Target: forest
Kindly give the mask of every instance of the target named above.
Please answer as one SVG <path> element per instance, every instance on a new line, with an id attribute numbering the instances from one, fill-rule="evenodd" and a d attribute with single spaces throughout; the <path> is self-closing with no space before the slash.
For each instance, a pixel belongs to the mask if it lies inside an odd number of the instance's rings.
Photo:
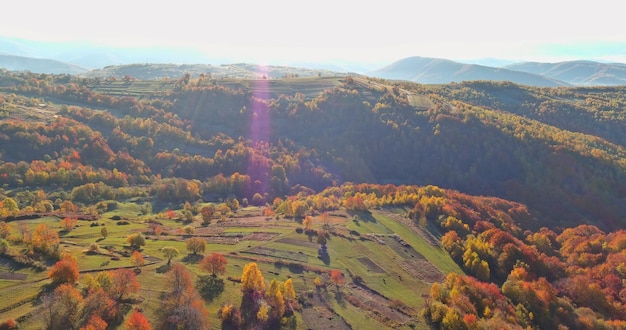
<path id="1" fill-rule="evenodd" d="M 131 77 L 101 78 L 10 72 L 0 72 L 0 293 L 19 292 L 15 299 L 0 305 L 0 330 L 39 327 L 49 329 L 200 329 L 303 329 L 329 326 L 346 329 L 367 327 L 369 317 L 381 328 L 505 329 L 617 329 L 626 327 L 626 100 L 624 87 L 532 87 L 504 82 L 479 81 L 434 85 L 390 81 L 362 76 L 253 79 L 228 79 L 186 75 L 176 80 L 137 80 Z M 367 299 L 393 306 L 388 310 L 362 303 Z M 334 323 L 315 323 L 316 316 Z"/>

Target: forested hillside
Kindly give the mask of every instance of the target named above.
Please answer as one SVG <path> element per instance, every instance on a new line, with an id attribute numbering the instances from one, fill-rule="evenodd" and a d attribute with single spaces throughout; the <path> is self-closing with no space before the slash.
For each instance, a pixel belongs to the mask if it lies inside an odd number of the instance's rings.
<path id="1" fill-rule="evenodd" d="M 335 183 L 354 182 L 435 185 L 474 194 L 497 196 L 527 204 L 541 218 L 544 225 L 568 225 L 593 222 L 608 230 L 624 226 L 626 186 L 625 118 L 623 88 L 531 88 L 506 83 L 476 82 L 446 85 L 389 84 L 379 80 L 346 78 L 338 88 L 321 79 L 329 88 L 321 90 L 316 79 L 308 80 L 318 94 L 307 93 L 307 84 L 300 83 L 274 97 L 268 80 L 251 80 L 244 84 L 223 86 L 207 77 L 192 79 L 185 77 L 176 82 L 154 82 L 154 94 L 145 86 L 133 96 L 108 96 L 105 82 L 65 76 L 20 75 L 7 73 L 3 74 L 3 115 L 8 118 L 2 122 L 2 181 L 10 187 L 53 184 L 72 186 L 101 182 L 114 187 L 150 183 L 156 190 L 164 182 L 196 180 L 213 195 L 251 198 L 258 192 L 268 201 L 297 189 L 309 188 L 318 191 Z M 59 110 L 55 118 L 46 117 L 47 122 L 11 120 L 16 110 L 20 102 L 36 106 L 41 102 Z M 219 184 L 230 180 L 240 181 L 235 191 Z M 182 202 L 190 197 L 163 193 L 172 201 Z M 60 170 L 82 175 L 55 175 Z M 429 106 L 414 108 L 415 99 Z M 127 81 L 127 91 L 133 91 L 133 82 Z M 201 188 L 195 198 L 206 192 Z M 43 170 L 49 177 L 41 178 Z"/>
<path id="2" fill-rule="evenodd" d="M 588 328 L 624 326 L 626 296 L 624 268 L 626 209 L 626 101 L 623 87 L 565 88 L 540 88 L 484 81 L 437 85 L 392 82 L 366 77 L 331 77 L 236 80 L 186 75 L 177 80 L 141 81 L 128 77 L 120 80 L 1 71 L 0 80 L 0 218 L 7 221 L 79 213 L 84 221 L 111 211 L 117 203 L 136 203 L 131 209 L 146 218 L 131 224 L 133 229 L 154 237 L 155 246 L 164 238 L 190 240 L 198 229 L 206 239 L 215 237 L 212 219 L 244 227 L 220 236 L 220 240 L 233 239 L 233 247 L 250 234 L 261 234 L 265 225 L 309 236 L 298 248 L 313 254 L 317 251 L 319 260 L 306 263 L 306 253 L 289 255 L 281 242 L 271 247 L 242 244 L 261 262 L 278 264 L 277 252 L 301 263 L 286 264 L 292 275 L 294 264 L 329 279 L 315 279 L 316 290 L 333 283 L 337 299 L 343 298 L 389 328 L 420 324 L 447 328 L 552 327 Z M 231 282 L 242 283 L 243 298 L 239 310 L 226 300 L 218 311 L 223 324 L 276 326 L 299 310 L 293 296 L 278 282 L 271 288 L 245 281 L 263 276 L 238 262 L 245 272 Z M 65 260 L 57 247 L 37 245 L 42 239 L 29 240 L 24 226 L 0 232 L 3 251 L 15 261 L 18 248 L 28 252 L 31 264 Z M 366 256 L 383 246 L 393 249 L 389 238 L 401 243 L 390 255 L 360 261 L 357 267 L 341 258 L 345 274 L 323 267 L 338 267 L 339 253 L 328 256 L 326 243 L 330 238 L 345 251 L 362 251 Z M 360 304 L 356 288 L 366 288 L 393 301 L 394 311 L 385 313 Z M 424 264 L 384 261 L 410 259 L 421 253 L 433 271 L 426 276 L 410 273 Z M 433 283 L 429 295 L 409 301 L 399 293 L 410 284 L 424 294 L 424 285 Z M 250 214 L 235 215 L 241 205 L 257 207 L 253 226 L 243 221 Z M 253 260 L 231 246 L 230 261 Z M 356 287 L 342 295 L 340 286 L 346 274 Z M 117 304 L 138 304 L 122 294 L 115 299 Z M 400 271 L 408 272 L 417 284 L 395 275 Z M 189 248 L 186 261 L 192 265 L 197 251 Z M 142 245 L 129 237 L 129 249 L 138 250 Z M 271 217 L 295 220 L 287 223 L 270 223 Z M 120 323 L 124 316 L 109 316 L 108 322 Z M 410 323 L 418 318 L 417 305 L 422 303 L 421 322 Z M 167 268 L 178 254 L 166 254 Z M 451 266 L 436 251 L 450 254 Z M 314 304 L 313 294 L 298 303 Z M 71 219 L 67 221 L 66 234 L 72 231 Z M 278 302 L 288 293 L 287 306 Z M 190 297 L 190 309 L 200 306 Z M 177 228 L 176 220 L 189 225 Z M 76 324 L 87 322 L 77 317 Z"/>

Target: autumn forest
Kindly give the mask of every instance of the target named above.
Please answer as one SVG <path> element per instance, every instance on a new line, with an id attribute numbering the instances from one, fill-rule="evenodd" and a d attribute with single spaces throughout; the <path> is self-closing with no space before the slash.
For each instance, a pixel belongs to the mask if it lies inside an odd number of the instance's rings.
<path id="1" fill-rule="evenodd" d="M 10 72 L 0 71 L 0 297 L 0 329 L 367 329 L 618 329 L 626 327 L 626 87 L 533 87 L 504 82 L 478 81 L 436 85 L 391 81 L 362 76 L 237 79 L 185 74 L 178 79 L 138 80 L 130 76 L 102 78 Z"/>

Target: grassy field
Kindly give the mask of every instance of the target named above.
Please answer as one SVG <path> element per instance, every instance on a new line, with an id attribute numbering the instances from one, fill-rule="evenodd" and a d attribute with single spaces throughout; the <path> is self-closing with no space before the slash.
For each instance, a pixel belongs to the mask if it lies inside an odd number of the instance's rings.
<path id="1" fill-rule="evenodd" d="M 266 281 L 292 279 L 297 293 L 310 303 L 301 313 L 297 313 L 298 329 L 320 329 L 324 326 L 310 320 L 328 315 L 326 326 L 340 327 L 389 329 L 396 328 L 423 327 L 424 323 L 419 320 L 418 313 L 424 303 L 422 295 L 429 291 L 431 282 L 413 274 L 420 269 L 411 269 L 411 259 L 428 263 L 431 268 L 442 274 L 461 271 L 440 247 L 425 242 L 409 228 L 382 213 L 362 214 L 350 214 L 340 211 L 331 216 L 331 234 L 327 244 L 329 258 L 319 258 L 316 237 L 295 231 L 303 225 L 291 219 L 283 218 L 269 220 L 261 216 L 259 208 L 248 208 L 237 213 L 236 217 L 219 222 L 215 219 L 206 227 L 202 227 L 199 220 L 190 224 L 153 214 L 139 215 L 140 206 L 128 202 L 105 214 L 96 222 L 80 221 L 72 231 L 61 234 L 61 248 L 77 257 L 82 276 L 99 271 L 131 266 L 128 256 L 113 260 L 110 256 L 85 253 L 94 242 L 102 249 L 109 248 L 118 251 L 130 251 L 126 238 L 132 232 L 143 232 L 146 237 L 146 244 L 140 251 L 149 261 L 138 276 L 142 290 L 137 294 L 144 300 L 139 304 L 147 317 L 152 318 L 156 315 L 160 295 L 165 289 L 165 274 L 161 271 L 166 262 L 161 249 L 166 246 L 176 247 L 181 253 L 171 262 L 181 262 L 196 276 L 205 275 L 198 265 L 199 258 L 188 258 L 184 240 L 193 236 L 203 237 L 208 243 L 204 254 L 218 252 L 227 256 L 228 264 L 223 278 L 239 278 L 245 265 L 252 261 L 257 262 Z M 41 320 L 36 316 L 35 301 L 43 286 L 49 283 L 46 272 L 25 268 L 17 268 L 8 261 L 0 264 L 0 274 L 18 274 L 23 279 L 0 279 L 0 296 L 10 298 L 0 300 L 0 319 L 15 318 L 26 328 L 39 328 Z M 214 329 L 221 328 L 216 312 L 225 303 L 240 304 L 241 292 L 238 283 L 226 280 L 225 291 L 212 301 L 205 301 Z M 339 289 L 330 283 L 327 273 L 334 269 L 340 270 L 347 279 Z M 42 222 L 60 231 L 61 225 L 57 218 L 43 218 L 27 222 L 31 228 Z M 159 221 L 164 233 L 159 236 L 153 234 L 146 224 L 148 220 Z M 393 301 L 406 306 L 403 313 L 381 306 L 391 306 Z M 195 235 L 184 235 L 180 229 L 189 225 L 196 228 Z M 313 283 L 318 276 L 329 285 L 325 289 L 317 288 Z M 314 219 L 314 230 L 322 227 L 321 221 Z M 400 238 L 411 246 L 402 247 L 396 241 Z M 108 229 L 108 236 L 103 238 L 100 231 L 104 227 Z M 359 303 L 364 301 L 377 302 L 368 305 Z M 213 239 L 226 239 L 214 244 Z"/>

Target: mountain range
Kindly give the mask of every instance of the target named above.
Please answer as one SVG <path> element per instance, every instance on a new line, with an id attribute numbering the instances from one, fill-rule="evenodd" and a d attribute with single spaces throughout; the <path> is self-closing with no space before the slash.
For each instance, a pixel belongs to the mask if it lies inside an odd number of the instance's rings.
<path id="1" fill-rule="evenodd" d="M 212 57 L 188 49 L 148 48 L 109 48 L 86 44 L 59 44 L 47 42 L 38 42 L 0 37 L 0 67 L 12 71 L 30 71 L 34 73 L 75 74 L 87 77 L 119 77 L 130 76 L 139 79 L 179 78 L 187 73 L 195 77 L 203 73 L 216 77 L 249 78 L 262 76 L 257 65 L 247 64 L 233 64 L 211 65 L 207 63 L 228 63 L 228 59 Z M 509 81 L 518 84 L 541 87 L 576 86 L 617 86 L 626 84 L 626 63 L 604 63 L 593 61 L 569 61 L 553 63 L 529 62 L 521 62 L 497 66 L 463 63 L 446 59 L 414 56 L 402 59 L 377 69 L 371 69 L 353 64 L 309 63 L 300 62 L 286 63 L 282 65 L 269 65 L 264 68 L 267 78 L 317 76 L 315 75 L 331 76 L 342 74 L 358 74 L 392 80 L 403 80 L 425 84 L 443 84 L 455 82 L 482 80 L 501 81 Z M 491 59 L 488 63 L 498 63 Z"/>

